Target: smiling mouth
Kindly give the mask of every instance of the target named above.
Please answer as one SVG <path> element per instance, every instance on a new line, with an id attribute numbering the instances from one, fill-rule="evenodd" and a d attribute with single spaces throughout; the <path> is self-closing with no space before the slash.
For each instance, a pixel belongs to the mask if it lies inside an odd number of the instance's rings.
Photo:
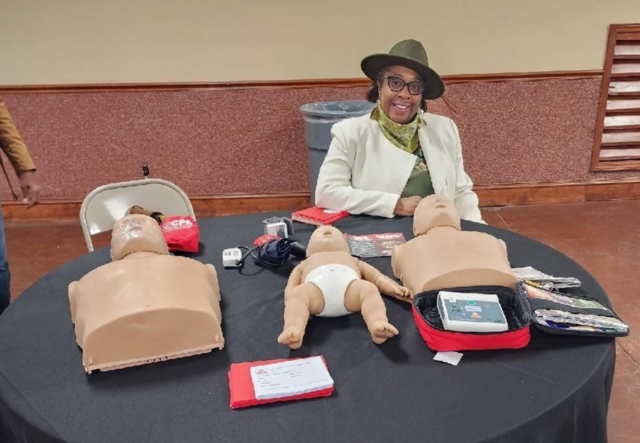
<path id="1" fill-rule="evenodd" d="M 408 105 L 406 105 L 394 103 L 393 106 L 394 108 L 400 112 L 405 112 L 409 110 L 410 106 Z"/>
<path id="2" fill-rule="evenodd" d="M 436 207 L 436 209 L 446 209 L 446 205 L 442 204 L 437 204 Z"/>

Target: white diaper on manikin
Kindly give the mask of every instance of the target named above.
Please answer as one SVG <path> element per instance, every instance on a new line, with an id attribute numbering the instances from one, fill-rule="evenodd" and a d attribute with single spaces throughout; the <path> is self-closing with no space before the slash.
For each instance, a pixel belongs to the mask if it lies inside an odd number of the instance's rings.
<path id="1" fill-rule="evenodd" d="M 360 278 L 355 270 L 345 265 L 337 264 L 321 265 L 310 272 L 305 279 L 305 283 L 311 283 L 319 288 L 323 296 L 325 304 L 323 311 L 317 316 L 326 317 L 336 317 L 352 314 L 345 307 L 345 296 L 347 288 L 351 282 Z"/>

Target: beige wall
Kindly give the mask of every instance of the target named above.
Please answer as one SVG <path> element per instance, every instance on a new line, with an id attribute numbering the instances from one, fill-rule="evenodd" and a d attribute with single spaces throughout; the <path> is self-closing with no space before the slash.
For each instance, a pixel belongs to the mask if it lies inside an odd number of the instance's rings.
<path id="1" fill-rule="evenodd" d="M 425 43 L 433 66 L 442 74 L 451 74 L 602 69 L 607 31 L 609 23 L 640 23 L 640 0 L 346 0 L 181 0 L 0 0 L 0 85 L 87 83 L 223 81 L 362 77 L 358 62 L 369 53 L 387 51 L 394 42 L 406 38 L 417 38 Z"/>

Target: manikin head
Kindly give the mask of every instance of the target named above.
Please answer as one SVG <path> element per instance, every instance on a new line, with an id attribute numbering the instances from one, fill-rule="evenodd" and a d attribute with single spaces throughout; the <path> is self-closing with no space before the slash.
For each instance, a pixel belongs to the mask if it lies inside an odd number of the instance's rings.
<path id="1" fill-rule="evenodd" d="M 351 253 L 348 244 L 341 231 L 334 227 L 330 226 L 320 226 L 312 234 L 306 250 L 307 257 L 317 252 L 344 252 Z"/>
<path id="2" fill-rule="evenodd" d="M 448 198 L 437 194 L 434 194 L 422 199 L 416 208 L 414 213 L 413 228 L 414 235 L 419 236 L 436 227 L 452 227 L 460 231 L 460 218 L 454 205 Z"/>
<path id="3" fill-rule="evenodd" d="M 111 245 L 111 257 L 113 261 L 121 260 L 130 254 L 137 252 L 149 252 L 161 255 L 169 255 L 168 247 L 161 229 L 157 222 L 147 215 L 136 214 L 126 216 L 116 222 L 113 227 Z"/>

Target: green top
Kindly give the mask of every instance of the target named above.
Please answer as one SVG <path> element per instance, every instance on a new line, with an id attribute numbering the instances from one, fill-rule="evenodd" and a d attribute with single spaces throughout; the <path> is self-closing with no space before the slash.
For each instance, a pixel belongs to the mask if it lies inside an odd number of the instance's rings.
<path id="1" fill-rule="evenodd" d="M 409 177 L 400 198 L 417 195 L 423 198 L 434 193 L 431 177 L 419 142 L 418 131 L 420 127 L 427 124 L 418 115 L 412 122 L 405 124 L 398 124 L 389 119 L 384 113 L 379 105 L 371 112 L 371 119 L 377 121 L 384 136 L 396 147 L 416 156 L 416 162 L 414 168 Z"/>
<path id="2" fill-rule="evenodd" d="M 430 174 L 425 161 L 421 147 L 419 145 L 414 153 L 417 157 L 416 161 L 416 165 L 411 173 L 401 194 L 401 198 L 417 195 L 423 198 L 427 196 L 435 193 Z"/>

